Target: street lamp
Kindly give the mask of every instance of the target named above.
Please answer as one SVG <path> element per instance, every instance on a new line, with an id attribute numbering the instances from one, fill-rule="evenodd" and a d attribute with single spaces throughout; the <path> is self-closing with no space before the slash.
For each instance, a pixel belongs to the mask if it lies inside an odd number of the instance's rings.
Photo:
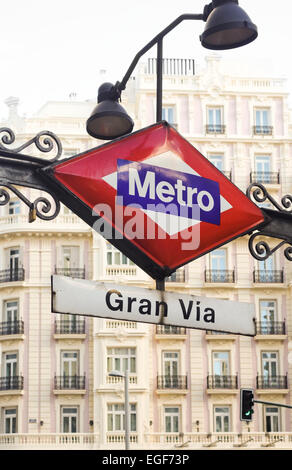
<path id="1" fill-rule="evenodd" d="M 123 373 L 119 371 L 113 371 L 109 373 L 109 376 L 116 377 L 123 377 L 124 379 L 124 392 L 125 398 L 124 396 L 125 402 L 125 450 L 129 450 L 130 446 L 130 430 L 129 426 L 130 422 L 129 415 L 129 380 L 128 370 L 127 370 Z"/>
<path id="2" fill-rule="evenodd" d="M 248 16 L 238 4 L 238 0 L 213 0 L 210 4 L 206 5 L 202 14 L 184 14 L 180 16 L 157 35 L 137 53 L 121 82 L 117 82 L 115 85 L 107 83 L 101 85 L 98 91 L 98 104 L 87 121 L 87 132 L 93 137 L 105 140 L 109 140 L 117 138 L 127 134 L 132 131 L 134 123 L 123 108 L 119 107 L 118 101 L 132 73 L 140 58 L 144 54 L 157 43 L 157 83 L 156 98 L 157 102 L 156 111 L 156 122 L 162 121 L 162 91 L 163 59 L 163 38 L 184 20 L 201 20 L 206 22 L 206 27 L 200 38 L 202 46 L 209 49 L 220 50 L 235 48 L 245 45 L 253 41 L 258 36 L 257 27 L 253 24 Z"/>
<path id="3" fill-rule="evenodd" d="M 113 86 L 111 83 L 105 83 L 98 89 L 98 102 L 87 122 L 87 130 L 88 134 L 94 137 L 106 140 L 110 140 L 129 133 L 133 130 L 134 123 L 132 119 L 118 102 L 120 94 Z"/>

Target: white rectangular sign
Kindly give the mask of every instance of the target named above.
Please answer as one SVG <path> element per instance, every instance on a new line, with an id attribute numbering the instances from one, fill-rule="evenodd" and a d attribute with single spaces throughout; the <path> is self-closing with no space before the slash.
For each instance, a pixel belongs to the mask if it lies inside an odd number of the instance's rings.
<path id="1" fill-rule="evenodd" d="M 255 336 L 255 313 L 253 304 L 212 298 L 201 297 L 173 292 L 148 289 L 127 285 L 119 285 L 108 283 L 76 279 L 55 275 L 52 278 L 52 311 L 56 313 L 64 313 L 107 318 L 139 322 L 168 325 L 246 335 Z"/>

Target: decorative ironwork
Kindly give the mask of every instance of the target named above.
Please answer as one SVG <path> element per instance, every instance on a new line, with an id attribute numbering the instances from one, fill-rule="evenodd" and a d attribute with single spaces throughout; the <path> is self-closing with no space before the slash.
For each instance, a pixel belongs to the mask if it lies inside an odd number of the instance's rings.
<path id="1" fill-rule="evenodd" d="M 24 281 L 25 277 L 25 272 L 24 268 L 20 267 L 22 268 L 10 268 L 2 270 L 0 270 L 0 283 L 9 282 Z"/>
<path id="2" fill-rule="evenodd" d="M 258 283 L 283 283 L 284 281 L 284 271 L 282 270 L 254 270 L 253 275 L 253 282 Z"/>
<path id="3" fill-rule="evenodd" d="M 58 334 L 85 334 L 85 319 L 76 320 L 74 318 L 70 320 L 64 320 L 64 319 L 57 321 L 55 321 L 55 333 Z"/>
<path id="4" fill-rule="evenodd" d="M 210 389 L 237 389 L 238 387 L 238 378 L 237 376 L 225 375 L 208 375 L 207 378 L 207 388 Z"/>
<path id="5" fill-rule="evenodd" d="M 256 334 L 259 335 L 286 335 L 285 322 L 281 321 L 263 321 L 261 322 L 256 322 Z"/>
<path id="6" fill-rule="evenodd" d="M 0 155 L 1 161 L 0 184 L 0 205 L 7 205 L 10 201 L 10 191 L 14 194 L 29 207 L 29 222 L 33 222 L 37 217 L 43 220 L 52 220 L 60 213 L 60 203 L 56 195 L 50 190 L 38 171 L 43 166 L 57 161 L 61 157 L 62 151 L 62 145 L 58 137 L 50 131 L 41 131 L 34 137 L 16 148 L 9 147 L 15 142 L 15 135 L 13 131 L 7 127 L 2 127 L 0 130 Z M 44 191 L 52 197 L 54 204 L 45 196 L 37 197 L 34 201 L 30 201 L 16 186 L 23 186 Z M 48 153 L 55 151 L 55 155 L 53 158 L 45 159 L 19 153 L 32 145 L 35 145 L 39 152 Z"/>
<path id="7" fill-rule="evenodd" d="M 59 159 L 62 153 L 62 146 L 61 142 L 57 136 L 53 133 L 49 131 L 41 131 L 34 137 L 25 143 L 18 147 L 10 150 L 8 146 L 15 142 L 15 134 L 11 129 L 3 126 L 0 130 L 0 149 L 10 151 L 14 153 L 12 154 L 17 154 L 26 148 L 34 144 L 40 152 L 45 153 L 49 153 L 55 148 L 57 148 L 57 153 L 55 157 L 47 160 L 49 162 L 53 162 Z"/>
<path id="8" fill-rule="evenodd" d="M 187 380 L 187 376 L 183 375 L 163 375 L 161 376 L 157 376 L 157 389 L 175 389 L 186 390 L 188 387 Z"/>
<path id="9" fill-rule="evenodd" d="M 1 391 L 8 390 L 23 390 L 24 381 L 23 376 L 7 376 L 3 377 L 0 377 L 0 389 Z"/>
<path id="10" fill-rule="evenodd" d="M 264 224 L 251 235 L 249 241 L 249 250 L 252 256 L 259 261 L 263 261 L 270 257 L 273 253 L 283 246 L 288 244 L 284 251 L 284 255 L 288 261 L 292 261 L 292 234 L 291 230 L 292 216 L 292 195 L 284 195 L 281 199 L 280 203 L 273 198 L 261 183 L 252 183 L 248 188 L 246 194 L 249 199 L 259 203 L 261 209 L 266 217 Z M 282 241 L 271 247 L 268 241 L 261 238 L 266 237 L 283 240 Z M 261 237 L 260 241 L 255 240 L 259 237 Z M 274 207 L 276 209 L 270 209 L 270 207 Z"/>
<path id="11" fill-rule="evenodd" d="M 205 282 L 212 283 L 234 283 L 235 281 L 235 274 L 234 270 L 216 270 L 210 269 L 212 270 L 205 270 Z"/>
<path id="12" fill-rule="evenodd" d="M 83 268 L 61 268 L 55 267 L 55 274 L 66 276 L 74 278 L 85 279 L 85 267 Z"/>
<path id="13" fill-rule="evenodd" d="M 16 320 L 12 321 L 0 322 L 0 335 L 8 335 L 23 334 L 24 332 L 24 322 L 21 320 Z"/>
<path id="14" fill-rule="evenodd" d="M 60 203 L 53 193 L 47 191 L 51 196 L 54 200 L 55 206 L 53 213 L 49 214 L 52 209 L 52 204 L 50 200 L 43 196 L 37 198 L 32 202 L 27 199 L 20 191 L 11 184 L 7 182 L 3 183 L 0 179 L 0 185 L 7 188 L 17 196 L 28 206 L 30 210 L 29 215 L 29 222 L 33 222 L 37 217 L 41 219 L 46 221 L 54 219 L 58 215 L 60 211 Z M 10 195 L 6 189 L 0 187 L 0 206 L 8 204 L 10 201 Z"/>
<path id="15" fill-rule="evenodd" d="M 270 195 L 265 187 L 260 183 L 253 183 L 248 187 L 246 195 L 250 199 L 254 198 L 256 202 L 262 204 L 268 201 L 279 211 L 286 212 L 292 214 L 292 195 L 285 195 L 281 198 L 281 202 L 282 206 Z"/>
<path id="16" fill-rule="evenodd" d="M 54 381 L 54 388 L 57 390 L 84 390 L 85 388 L 85 376 L 75 375 L 70 376 L 64 375 L 60 376 L 55 376 Z"/>
<path id="17" fill-rule="evenodd" d="M 288 383 L 287 376 L 282 376 L 275 375 L 266 376 L 260 375 L 256 377 L 256 388 L 259 389 L 287 389 L 288 387 Z"/>

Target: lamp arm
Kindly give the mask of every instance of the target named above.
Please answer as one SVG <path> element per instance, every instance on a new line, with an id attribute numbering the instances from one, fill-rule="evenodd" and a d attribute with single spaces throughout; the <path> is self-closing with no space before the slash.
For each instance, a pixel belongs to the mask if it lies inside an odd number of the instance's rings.
<path id="1" fill-rule="evenodd" d="M 116 90 L 120 92 L 126 88 L 126 85 L 141 56 L 142 56 L 156 44 L 160 42 L 164 37 L 166 35 L 184 20 L 201 20 L 206 21 L 206 15 L 204 11 L 204 14 L 185 14 L 181 15 L 177 18 L 158 34 L 137 53 L 129 67 L 121 82 L 117 82 L 115 85 Z"/>

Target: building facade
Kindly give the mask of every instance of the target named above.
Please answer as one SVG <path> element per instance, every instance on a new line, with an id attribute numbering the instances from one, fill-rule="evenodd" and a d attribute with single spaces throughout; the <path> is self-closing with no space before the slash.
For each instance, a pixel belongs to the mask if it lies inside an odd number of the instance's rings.
<path id="1" fill-rule="evenodd" d="M 53 314 L 51 310 L 51 275 L 55 273 L 83 279 L 98 280 L 155 288 L 154 281 L 132 262 L 66 208 L 62 206 L 60 215 L 55 220 L 29 223 L 27 207 L 12 193 L 9 203 L 0 206 L 0 292 L 1 304 L 0 337 L 0 449 L 105 449 L 124 448 L 124 378 L 110 375 L 111 371 L 129 371 L 130 445 L 136 449 L 260 448 L 290 448 L 292 438 L 290 410 L 279 405 L 291 404 L 292 354 L 291 267 L 280 249 L 265 261 L 256 261 L 248 251 L 248 236 L 241 237 L 177 270 L 166 282 L 166 289 L 203 296 L 254 303 L 256 311 L 256 337 L 250 337 L 206 331 L 80 316 Z M 237 186 L 244 192 L 251 182 L 261 182 L 276 200 L 292 192 L 292 170 L 291 121 L 289 117 L 288 95 L 284 79 L 240 74 L 231 69 L 216 55 L 207 56 L 205 67 L 197 71 L 193 60 L 164 59 L 163 118 L 172 125 Z M 57 134 L 63 144 L 63 157 L 77 154 L 101 144 L 86 135 L 85 123 L 95 103 L 71 100 L 46 104 L 34 117 L 22 118 L 17 113 L 17 98 L 8 98 L 9 117 L 2 127 L 12 128 L 21 144 L 46 128 Z M 122 103 L 135 119 L 135 130 L 155 123 L 155 60 L 150 60 L 138 68 L 137 74 L 129 83 Z M 271 405 L 256 404 L 252 422 L 248 424 L 239 420 L 239 392 L 244 387 L 254 388 L 255 399 L 275 403 Z M 39 191 L 20 188 L 31 201 L 40 196 Z"/>

